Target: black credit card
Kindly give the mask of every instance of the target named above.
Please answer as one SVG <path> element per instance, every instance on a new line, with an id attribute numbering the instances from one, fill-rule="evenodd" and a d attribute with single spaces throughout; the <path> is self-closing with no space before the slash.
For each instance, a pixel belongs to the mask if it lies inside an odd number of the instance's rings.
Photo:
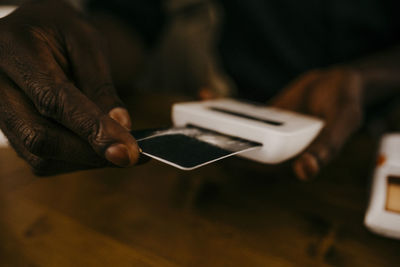
<path id="1" fill-rule="evenodd" d="M 193 126 L 182 127 L 158 129 L 135 131 L 131 133 L 137 140 L 138 145 L 142 150 L 143 154 L 150 157 L 183 170 L 191 170 L 230 156 L 260 148 L 262 144 L 239 138 L 226 135 L 205 129 Z"/>

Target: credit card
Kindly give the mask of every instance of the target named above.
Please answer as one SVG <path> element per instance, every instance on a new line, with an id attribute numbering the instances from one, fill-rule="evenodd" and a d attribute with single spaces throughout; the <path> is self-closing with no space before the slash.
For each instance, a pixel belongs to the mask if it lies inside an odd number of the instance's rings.
<path id="1" fill-rule="evenodd" d="M 192 170 L 210 163 L 241 153 L 260 148 L 262 144 L 236 137 L 226 135 L 213 131 L 193 126 L 181 127 L 133 131 L 132 134 L 136 139 L 139 146 L 142 150 L 143 154 L 150 157 L 183 170 Z"/>

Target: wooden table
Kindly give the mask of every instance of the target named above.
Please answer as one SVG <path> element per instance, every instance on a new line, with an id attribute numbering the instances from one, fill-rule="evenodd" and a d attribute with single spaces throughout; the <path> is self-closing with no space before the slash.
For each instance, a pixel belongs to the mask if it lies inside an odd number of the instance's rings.
<path id="1" fill-rule="evenodd" d="M 316 181 L 305 183 L 297 181 L 291 176 L 290 163 L 275 167 L 265 166 L 236 158 L 229 159 L 189 172 L 184 172 L 154 161 L 142 166 L 126 169 L 107 169 L 74 173 L 48 178 L 34 177 L 25 163 L 17 157 L 11 149 L 0 149 L 0 262 L 5 266 L 325 266 L 394 266 L 400 264 L 400 242 L 377 236 L 367 231 L 362 224 L 368 198 L 368 188 L 376 141 L 361 132 L 347 145 L 340 158 L 327 167 Z M 163 126 L 169 123 L 169 106 L 177 98 L 162 96 L 142 96 L 131 102 L 136 128 Z"/>

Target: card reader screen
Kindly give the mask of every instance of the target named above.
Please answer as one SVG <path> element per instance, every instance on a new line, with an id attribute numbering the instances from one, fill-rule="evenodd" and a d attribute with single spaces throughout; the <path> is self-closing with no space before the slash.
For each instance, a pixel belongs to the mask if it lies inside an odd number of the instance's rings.
<path id="1" fill-rule="evenodd" d="M 223 108 L 217 107 L 209 107 L 209 109 L 214 111 L 231 115 L 238 117 L 245 118 L 251 120 L 265 123 L 270 125 L 277 126 L 282 126 L 284 122 L 280 122 L 272 120 L 255 117 L 250 115 L 241 113 L 236 111 L 228 110 Z"/>
<path id="2" fill-rule="evenodd" d="M 400 213 L 400 177 L 398 176 L 389 176 L 388 178 L 386 206 L 386 210 L 394 212 Z"/>

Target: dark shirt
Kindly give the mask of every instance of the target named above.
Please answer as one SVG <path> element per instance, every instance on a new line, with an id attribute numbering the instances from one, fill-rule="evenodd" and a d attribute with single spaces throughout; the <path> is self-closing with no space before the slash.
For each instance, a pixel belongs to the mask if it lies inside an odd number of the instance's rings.
<path id="1" fill-rule="evenodd" d="M 227 72 L 234 80 L 238 86 L 241 97 L 260 101 L 264 101 L 270 98 L 290 82 L 295 77 L 308 70 L 351 61 L 397 44 L 400 40 L 400 22 L 397 1 L 381 0 L 305 0 L 301 1 L 289 0 L 270 1 L 266 0 L 217 0 L 223 6 L 225 15 L 223 29 L 218 49 L 222 58 L 223 66 Z M 119 0 L 110 2 L 106 0 L 94 0 L 94 6 L 102 6 L 118 14 L 137 28 L 149 42 L 155 41 L 165 21 L 161 6 L 162 0 Z"/>

